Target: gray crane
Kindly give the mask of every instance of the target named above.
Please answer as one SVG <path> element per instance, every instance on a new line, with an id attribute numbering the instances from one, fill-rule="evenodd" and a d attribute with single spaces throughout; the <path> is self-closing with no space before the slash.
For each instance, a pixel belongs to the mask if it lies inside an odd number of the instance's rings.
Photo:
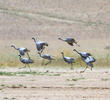
<path id="1" fill-rule="evenodd" d="M 29 58 L 30 58 L 29 54 L 27 53 L 31 51 L 29 50 L 28 49 L 23 47 L 17 48 L 16 49 L 15 45 L 11 45 L 11 47 L 12 47 L 16 50 L 18 50 L 20 55 L 24 56 L 26 52 Z"/>
<path id="2" fill-rule="evenodd" d="M 28 66 L 28 67 L 30 70 L 31 71 L 29 63 L 30 64 L 35 62 L 31 59 L 29 58 L 21 58 L 21 55 L 19 55 L 19 59 L 24 65 L 25 63 L 25 66 L 21 68 L 25 68 L 27 64 Z"/>
<path id="3" fill-rule="evenodd" d="M 84 55 L 81 54 L 81 53 L 74 49 L 73 51 L 77 52 L 81 57 L 81 59 L 85 62 L 87 66 L 86 67 L 83 71 L 81 71 L 81 73 L 84 72 L 85 72 L 85 71 L 88 67 L 89 65 L 91 67 L 91 71 L 92 69 L 94 66 L 93 67 L 93 62 L 95 62 L 97 60 L 93 57 L 92 56 L 90 53 L 84 53 Z M 85 56 L 85 54 L 86 54 L 86 55 Z"/>
<path id="4" fill-rule="evenodd" d="M 43 58 L 42 65 L 44 64 L 44 60 L 46 59 L 50 61 L 45 64 L 45 65 L 50 64 L 52 60 L 55 60 L 51 55 L 47 54 L 40 55 L 42 54 L 39 52 L 38 53 L 41 58 Z"/>
<path id="5" fill-rule="evenodd" d="M 72 44 L 76 43 L 75 44 L 80 47 L 80 44 L 79 46 L 74 38 L 67 37 L 66 39 L 63 39 L 59 37 L 58 39 L 68 43 L 70 46 L 75 46 Z"/>
<path id="6" fill-rule="evenodd" d="M 76 49 L 72 50 L 76 52 L 83 58 L 85 58 L 89 56 L 93 56 L 89 53 L 85 52 L 78 52 Z"/>
<path id="7" fill-rule="evenodd" d="M 40 51 L 42 53 L 45 48 L 45 46 L 48 46 L 48 43 L 46 42 L 41 41 L 37 40 L 33 37 L 32 38 L 34 41 L 36 45 L 36 47 L 39 53 Z"/>
<path id="8" fill-rule="evenodd" d="M 74 58 L 64 56 L 64 54 L 65 53 L 61 52 L 63 58 L 66 63 L 71 64 L 71 69 L 73 69 L 73 63 L 75 63 L 75 62 Z"/>
<path id="9" fill-rule="evenodd" d="M 92 69 L 94 66 L 93 67 L 93 62 L 97 61 L 96 60 L 94 57 L 90 56 L 86 57 L 88 58 L 82 58 L 83 60 L 87 65 L 85 69 L 83 69 L 85 70 L 80 72 L 85 72 L 85 71 L 88 67 L 89 65 L 91 67 L 91 71 Z"/>

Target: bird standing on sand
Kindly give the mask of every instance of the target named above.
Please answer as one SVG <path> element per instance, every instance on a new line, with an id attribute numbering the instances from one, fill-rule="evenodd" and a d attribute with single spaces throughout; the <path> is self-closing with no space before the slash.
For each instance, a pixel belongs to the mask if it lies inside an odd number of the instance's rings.
<path id="1" fill-rule="evenodd" d="M 94 66 L 93 67 L 93 62 L 95 62 L 97 60 L 93 57 L 92 56 L 90 53 L 85 53 L 87 52 L 81 53 L 76 50 L 77 49 L 72 50 L 76 52 L 81 56 L 81 59 L 85 62 L 87 66 L 86 67 L 83 71 L 81 71 L 81 73 L 84 72 L 85 72 L 85 71 L 88 67 L 89 66 L 91 67 L 91 71 L 92 69 Z"/>
<path id="2" fill-rule="evenodd" d="M 43 57 L 42 66 L 44 63 L 44 59 L 50 60 L 49 61 L 49 62 L 44 65 L 46 65 L 50 63 L 51 63 L 52 60 L 55 60 L 51 55 L 47 54 L 43 54 L 42 56 L 40 52 L 37 53 L 39 54 L 42 59 Z"/>
<path id="3" fill-rule="evenodd" d="M 25 68 L 27 64 L 28 66 L 28 67 L 30 70 L 31 71 L 29 63 L 30 64 L 35 62 L 31 59 L 29 58 L 21 58 L 21 55 L 19 55 L 19 59 L 24 65 L 25 63 L 25 66 L 21 68 Z"/>
<path id="4" fill-rule="evenodd" d="M 75 39 L 68 37 L 66 39 L 58 38 L 58 39 L 68 43 L 70 46 L 75 46 L 72 44 L 76 43 L 75 44 L 80 47 L 80 45 L 78 45 Z"/>
<path id="5" fill-rule="evenodd" d="M 68 62 L 66 63 L 71 64 L 71 69 L 73 69 L 73 67 L 72 67 L 74 62 L 76 61 L 73 59 L 74 58 L 64 56 L 64 54 L 65 53 L 61 52 L 63 58 L 65 62 Z"/>
<path id="6" fill-rule="evenodd" d="M 33 37 L 32 38 L 34 41 L 36 45 L 36 47 L 39 53 L 40 51 L 42 53 L 45 48 L 45 46 L 48 46 L 48 43 L 46 42 L 44 42 L 37 40 Z"/>

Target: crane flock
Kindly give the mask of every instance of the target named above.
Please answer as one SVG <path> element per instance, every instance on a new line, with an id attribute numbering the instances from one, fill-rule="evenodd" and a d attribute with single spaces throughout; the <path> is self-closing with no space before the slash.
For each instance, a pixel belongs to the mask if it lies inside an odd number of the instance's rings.
<path id="1" fill-rule="evenodd" d="M 51 60 L 55 60 L 56 59 L 52 56 L 48 54 L 42 54 L 43 50 L 47 47 L 45 46 L 48 46 L 48 43 L 43 41 L 38 40 L 33 37 L 31 38 L 33 39 L 35 43 L 36 49 L 39 55 L 43 60 L 42 59 L 42 64 L 40 65 L 47 65 L 51 63 L 53 61 Z M 24 65 L 25 63 L 25 66 L 21 68 L 25 68 L 26 66 L 27 65 L 31 72 L 30 65 L 28 65 L 34 63 L 34 61 L 30 58 L 29 54 L 30 50 L 27 50 L 29 49 L 23 47 L 19 48 L 16 48 L 15 45 L 11 45 L 11 47 L 12 47 L 19 52 L 19 59 Z M 82 71 L 81 70 L 81 74 L 82 72 L 86 72 L 85 71 L 88 67 L 89 66 L 91 67 L 91 71 L 93 67 L 93 63 L 97 60 L 89 53 L 85 52 L 80 52 L 75 49 L 72 50 L 77 53 L 79 56 L 80 54 L 80 56 L 82 60 L 86 65 L 85 69 Z M 70 46 L 74 46 L 75 43 L 79 48 L 80 46 L 76 41 L 74 38 L 68 37 L 65 39 L 63 39 L 59 37 L 58 39 L 63 41 L 70 45 Z M 64 52 L 61 52 L 63 60 L 67 63 L 71 65 L 71 69 L 73 69 L 73 63 L 74 63 L 76 62 L 74 58 L 70 57 L 68 57 L 64 56 Z M 28 58 L 23 58 L 20 56 L 24 56 L 26 52 L 26 55 L 27 53 Z M 44 64 L 44 60 L 46 59 L 50 62 L 48 62 Z"/>

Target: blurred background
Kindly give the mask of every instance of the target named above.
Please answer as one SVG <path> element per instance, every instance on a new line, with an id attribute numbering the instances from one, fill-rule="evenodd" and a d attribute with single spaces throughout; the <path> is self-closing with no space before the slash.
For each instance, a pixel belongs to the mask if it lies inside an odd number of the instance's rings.
<path id="1" fill-rule="evenodd" d="M 32 37 L 35 37 L 40 40 L 48 42 L 49 44 L 48 48 L 45 49 L 43 53 L 47 53 L 52 55 L 56 57 L 56 60 L 49 66 L 69 66 L 62 60 L 61 51 L 65 52 L 65 56 L 68 56 L 73 57 L 77 60 L 76 66 L 80 66 L 81 59 L 80 58 L 73 50 L 75 48 L 80 51 L 90 52 L 97 60 L 97 61 L 94 66 L 103 67 L 109 67 L 110 65 L 110 0 L 0 0 L 0 66 L 20 66 L 22 65 L 19 60 L 18 53 L 16 50 L 10 47 L 12 43 L 13 44 L 17 46 L 15 47 L 24 47 L 28 48 L 31 52 L 30 51 L 30 56 L 35 60 L 35 64 L 32 66 L 40 66 L 41 60 L 42 60 L 39 56 L 36 51 L 35 43 L 33 42 Z M 74 47 L 69 46 L 68 44 L 59 40 L 58 41 L 58 37 L 62 37 L 63 38 L 68 37 L 72 37 L 76 39 L 81 47 L 74 46 Z"/>

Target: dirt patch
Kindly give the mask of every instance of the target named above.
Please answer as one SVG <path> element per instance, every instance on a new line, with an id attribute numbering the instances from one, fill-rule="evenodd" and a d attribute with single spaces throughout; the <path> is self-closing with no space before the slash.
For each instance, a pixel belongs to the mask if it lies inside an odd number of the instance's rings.
<path id="1" fill-rule="evenodd" d="M 81 69 L 74 70 L 66 69 L 52 69 L 32 68 L 33 71 L 36 71 L 36 73 L 44 73 L 42 74 L 32 74 L 26 73 L 28 74 L 23 74 L 26 69 L 22 70 L 19 70 L 16 68 L 4 68 L 6 69 L 1 69 L 2 72 L 13 72 L 18 72 L 21 74 L 14 76 L 10 76 L 4 75 L 0 76 L 0 100 L 6 100 L 4 99 L 13 100 L 71 100 L 75 99 L 80 100 L 88 100 L 92 99 L 97 100 L 97 99 L 104 100 L 109 100 L 110 96 L 110 79 L 109 81 L 110 70 L 108 69 L 95 69 L 91 72 L 89 69 L 84 73 L 80 73 L 80 71 Z M 56 75 L 57 73 L 58 75 L 58 76 Z"/>

